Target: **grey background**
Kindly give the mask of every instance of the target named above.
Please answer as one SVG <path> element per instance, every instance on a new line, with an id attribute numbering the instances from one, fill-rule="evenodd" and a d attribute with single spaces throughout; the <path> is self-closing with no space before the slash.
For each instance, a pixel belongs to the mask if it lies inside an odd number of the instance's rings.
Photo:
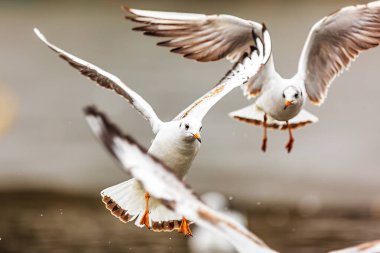
<path id="1" fill-rule="evenodd" d="M 0 135 L 0 190 L 40 189 L 95 195 L 102 189 L 128 178 L 93 137 L 83 118 L 82 108 L 89 104 L 95 104 L 110 115 L 122 128 L 148 147 L 153 135 L 148 124 L 120 97 L 96 86 L 75 71 L 44 46 L 33 34 L 32 27 L 38 27 L 51 41 L 64 49 L 105 69 L 118 76 L 150 103 L 162 120 L 169 120 L 181 110 L 210 89 L 225 73 L 231 65 L 226 61 L 203 64 L 184 59 L 154 45 L 158 40 L 131 31 L 133 25 L 124 19 L 120 6 L 126 3 L 136 8 L 201 13 L 225 13 L 266 23 L 272 36 L 276 69 L 287 78 L 295 73 L 302 47 L 311 26 L 322 17 L 341 7 L 363 1 L 170 1 L 92 1 L 0 1 L 0 86 L 9 91 L 16 101 L 16 113 L 12 127 Z M 260 202 L 312 203 L 316 205 L 359 205 L 376 208 L 380 207 L 379 126 L 380 88 L 378 78 L 380 52 L 379 48 L 363 53 L 349 70 L 333 83 L 325 104 L 321 107 L 307 106 L 309 110 L 320 118 L 320 123 L 295 131 L 295 148 L 289 156 L 284 149 L 287 138 L 286 132 L 270 132 L 268 152 L 264 155 L 260 150 L 262 129 L 234 122 L 226 113 L 249 104 L 238 88 L 216 105 L 204 120 L 202 147 L 187 178 L 196 191 L 221 191 L 235 199 L 254 204 Z"/>

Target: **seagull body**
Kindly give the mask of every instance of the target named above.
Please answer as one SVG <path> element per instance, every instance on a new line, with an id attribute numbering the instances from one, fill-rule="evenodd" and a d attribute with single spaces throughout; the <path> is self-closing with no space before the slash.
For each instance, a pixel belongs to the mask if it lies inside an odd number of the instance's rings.
<path id="1" fill-rule="evenodd" d="M 164 123 L 161 127 L 160 130 L 155 137 L 148 151 L 149 154 L 153 155 L 165 163 L 168 167 L 172 168 L 176 175 L 182 178 L 186 175 L 191 166 L 194 159 L 197 154 L 200 147 L 200 141 L 194 141 L 194 138 L 192 134 L 188 134 L 188 138 L 184 138 L 182 131 L 179 126 L 183 127 L 182 126 L 180 121 L 172 121 Z M 188 126 L 195 126 L 194 128 L 199 130 L 201 127 L 200 122 L 193 122 Z M 184 128 L 186 123 L 184 123 Z"/>
<path id="2" fill-rule="evenodd" d="M 320 105 L 324 102 L 330 85 L 336 77 L 349 67 L 350 63 L 357 58 L 360 52 L 378 46 L 380 42 L 380 1 L 375 1 L 370 3 L 345 7 L 323 18 L 312 27 L 304 45 L 299 61 L 297 73 L 290 79 L 283 78 L 276 72 L 272 55 L 267 63 L 260 70 L 258 74 L 254 76 L 242 87 L 244 94 L 249 98 L 258 97 L 254 104 L 229 114 L 239 121 L 264 127 L 264 134 L 262 150 L 266 151 L 267 128 L 288 130 L 290 138 L 286 147 L 289 153 L 293 145 L 292 129 L 310 124 L 318 121 L 318 119 L 303 109 L 307 97 L 313 104 Z M 236 63 L 247 51 L 254 42 L 248 35 L 252 29 L 257 33 L 262 29 L 263 25 L 256 22 L 228 15 L 208 15 L 140 10 L 124 7 L 129 14 L 126 18 L 144 25 L 133 29 L 148 35 L 169 38 L 169 40 L 158 42 L 159 46 L 170 47 L 172 52 L 184 55 L 184 57 L 202 62 L 216 61 L 224 58 Z M 264 47 L 272 46 L 265 42 Z"/>
<path id="3" fill-rule="evenodd" d="M 264 50 L 260 37 L 255 37 L 258 48 L 252 48 L 250 53 L 228 73 L 220 83 L 176 116 L 173 120 L 166 122 L 160 120 L 150 105 L 139 95 L 131 89 L 118 78 L 94 65 L 68 53 L 47 41 L 46 37 L 37 29 L 33 29 L 41 41 L 60 56 L 64 60 L 83 74 L 104 88 L 111 89 L 126 99 L 150 124 L 155 137 L 147 153 L 161 161 L 181 179 L 186 175 L 200 147 L 201 141 L 202 119 L 217 102 L 235 88 L 240 86 L 257 73 L 261 67 L 269 57 L 268 50 Z M 101 192 L 105 204 L 112 214 L 124 222 L 136 220 L 135 225 L 142 227 L 144 226 L 155 231 L 170 231 L 177 230 L 186 235 L 192 235 L 189 226 L 189 221 L 168 209 L 158 200 L 150 197 L 144 190 L 136 179 L 132 179 L 106 189 Z M 263 38 L 270 40 L 267 32 L 263 30 Z"/>

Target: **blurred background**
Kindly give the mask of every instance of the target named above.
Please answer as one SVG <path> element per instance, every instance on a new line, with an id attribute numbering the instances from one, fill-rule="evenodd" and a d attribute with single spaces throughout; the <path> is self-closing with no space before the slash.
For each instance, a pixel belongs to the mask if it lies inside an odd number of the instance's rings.
<path id="1" fill-rule="evenodd" d="M 158 40 L 130 30 L 135 25 L 125 20 L 121 5 L 126 4 L 135 8 L 212 14 L 225 13 L 265 23 L 271 32 L 276 68 L 284 77 L 290 77 L 296 72 L 299 56 L 311 26 L 324 16 L 344 6 L 367 2 L 346 0 L 301 1 L 215 0 L 159 0 L 154 1 L 84 0 L 79 1 L 1 0 L 0 8 L 0 187 L 0 252 L 148 252 L 188 252 L 187 240 L 176 234 L 157 234 L 120 223 L 104 209 L 98 194 L 102 189 L 128 179 L 92 135 L 83 118 L 82 107 L 93 103 L 104 111 L 127 132 L 148 147 L 153 136 L 148 123 L 121 98 L 87 80 L 61 60 L 36 38 L 32 30 L 36 26 L 56 45 L 117 75 L 151 104 L 161 119 L 169 120 L 216 84 L 231 66 L 227 61 L 212 63 L 198 63 L 182 58 L 154 45 Z M 362 54 L 346 73 L 336 79 L 329 91 L 329 97 L 321 108 L 307 104 L 307 109 L 320 118 L 317 124 L 295 131 L 295 149 L 288 155 L 284 147 L 288 137 L 286 132 L 270 132 L 267 154 L 260 151 L 262 129 L 232 121 L 226 113 L 250 104 L 237 88 L 213 108 L 203 122 L 202 147 L 187 178 L 196 192 L 217 191 L 225 194 L 230 205 L 247 215 L 250 228 L 276 249 L 294 252 L 312 252 L 343 247 L 380 237 L 380 142 L 378 109 L 380 105 L 378 76 L 380 49 L 376 48 Z"/>

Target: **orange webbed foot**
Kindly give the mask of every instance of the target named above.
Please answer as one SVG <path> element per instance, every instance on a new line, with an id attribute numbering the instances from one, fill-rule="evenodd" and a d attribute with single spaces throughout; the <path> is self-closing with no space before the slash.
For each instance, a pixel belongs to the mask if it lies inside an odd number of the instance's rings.
<path id="1" fill-rule="evenodd" d="M 192 232 L 190 228 L 188 220 L 184 217 L 183 216 L 181 223 L 180 228 L 179 226 L 178 232 L 184 234 L 185 237 L 190 236 L 192 236 Z"/>
<path id="2" fill-rule="evenodd" d="M 149 218 L 149 201 L 150 197 L 149 193 L 146 192 L 145 195 L 146 206 L 144 214 L 140 221 L 140 225 L 144 225 L 149 229 L 150 229 Z"/>

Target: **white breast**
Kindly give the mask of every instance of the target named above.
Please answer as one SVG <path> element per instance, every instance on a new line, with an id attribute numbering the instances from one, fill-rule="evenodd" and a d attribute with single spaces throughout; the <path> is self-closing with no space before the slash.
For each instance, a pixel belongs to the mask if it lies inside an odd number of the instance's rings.
<path id="1" fill-rule="evenodd" d="M 268 89 L 257 99 L 256 104 L 258 108 L 262 110 L 275 120 L 282 121 L 287 121 L 291 119 L 297 115 L 302 109 L 304 101 L 293 106 L 289 107 L 285 110 L 284 109 L 285 104 L 282 98 L 282 93 L 285 87 L 290 83 L 296 83 L 296 80 L 290 79 L 284 79 L 280 78 L 273 79 L 268 85 L 269 89 Z"/>
<path id="2" fill-rule="evenodd" d="M 191 166 L 194 159 L 198 152 L 200 145 L 200 143 L 194 139 L 194 141 L 185 141 L 182 137 L 177 131 L 177 128 L 167 128 L 163 127 L 156 136 L 151 146 L 147 152 L 153 155 L 159 159 L 169 167 L 181 178 L 185 176 Z"/>

